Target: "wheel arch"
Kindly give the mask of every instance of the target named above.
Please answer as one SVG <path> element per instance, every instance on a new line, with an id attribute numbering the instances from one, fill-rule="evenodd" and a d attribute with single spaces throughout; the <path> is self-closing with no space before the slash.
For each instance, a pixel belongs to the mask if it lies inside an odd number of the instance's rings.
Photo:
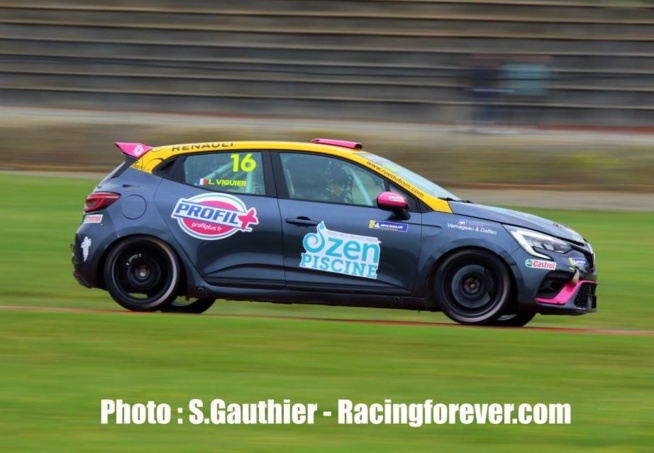
<path id="1" fill-rule="evenodd" d="M 506 252 L 502 253 L 501 249 L 495 247 L 490 248 L 477 244 L 464 244 L 448 250 L 437 258 L 432 264 L 430 268 L 427 280 L 428 284 L 426 289 L 427 293 L 425 299 L 428 307 L 436 311 L 440 311 L 440 309 L 434 293 L 434 289 L 436 274 L 442 263 L 455 254 L 464 251 L 482 251 L 494 255 L 502 264 L 509 275 L 510 287 L 510 299 L 512 307 L 517 305 L 517 282 L 515 274 L 512 268 L 513 260 L 510 259 L 510 255 Z"/>
<path id="2" fill-rule="evenodd" d="M 175 241 L 166 240 L 166 238 L 159 237 L 152 234 L 134 233 L 118 237 L 107 246 L 103 252 L 96 272 L 98 287 L 105 290 L 107 289 L 104 279 L 105 270 L 107 259 L 111 252 L 121 243 L 127 240 L 139 237 L 155 240 L 164 243 L 171 249 L 180 265 L 180 283 L 177 291 L 179 295 L 184 295 L 188 289 L 188 272 L 187 267 L 189 264 L 182 254 L 178 250 Z"/>

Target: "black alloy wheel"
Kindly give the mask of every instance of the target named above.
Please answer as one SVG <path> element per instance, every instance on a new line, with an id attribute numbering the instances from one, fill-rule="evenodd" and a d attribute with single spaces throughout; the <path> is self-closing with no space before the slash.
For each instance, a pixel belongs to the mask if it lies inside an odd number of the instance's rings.
<path id="1" fill-rule="evenodd" d="M 111 251 L 107 257 L 104 268 L 104 279 L 106 288 L 116 302 L 125 308 L 134 311 L 154 311 L 163 309 L 171 304 L 176 298 L 181 275 L 179 262 L 173 250 L 165 243 L 155 238 L 144 236 L 133 236 L 119 242 Z"/>
<path id="2" fill-rule="evenodd" d="M 509 302 L 511 286 L 509 274 L 505 264 L 495 255 L 484 250 L 470 249 L 457 252 L 445 259 L 440 265 L 435 275 L 434 284 L 434 293 L 439 306 L 450 319 L 463 324 L 489 324 L 495 322 L 504 313 Z"/>

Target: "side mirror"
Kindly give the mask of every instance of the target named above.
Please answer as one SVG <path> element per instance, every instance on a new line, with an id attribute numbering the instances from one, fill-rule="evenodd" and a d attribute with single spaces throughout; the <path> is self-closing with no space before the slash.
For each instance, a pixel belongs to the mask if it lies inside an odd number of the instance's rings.
<path id="1" fill-rule="evenodd" d="M 377 207 L 380 209 L 393 212 L 399 220 L 408 220 L 410 216 L 408 209 L 408 204 L 406 200 L 403 196 L 393 192 L 382 192 L 377 198 Z"/>

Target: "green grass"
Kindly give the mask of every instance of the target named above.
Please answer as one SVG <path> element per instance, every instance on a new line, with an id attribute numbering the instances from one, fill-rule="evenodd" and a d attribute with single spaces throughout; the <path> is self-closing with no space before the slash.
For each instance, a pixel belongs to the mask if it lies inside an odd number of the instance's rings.
<path id="1" fill-rule="evenodd" d="M 109 451 L 161 452 L 192 451 L 322 451 L 359 452 L 424 451 L 438 447 L 439 451 L 523 452 L 528 444 L 530 451 L 646 451 L 654 439 L 650 428 L 654 422 L 651 354 L 653 338 L 492 329 L 363 325 L 318 322 L 153 315 L 10 312 L 2 314 L 0 353 L 4 363 L 0 393 L 0 446 L 3 451 Z M 314 426 L 227 426 L 172 424 L 163 426 L 99 424 L 101 398 L 119 398 L 131 403 L 153 401 L 183 408 L 193 398 L 246 402 L 272 399 L 318 404 L 320 409 L 335 411 L 339 397 L 369 403 L 387 400 L 410 403 L 432 399 L 436 402 L 569 403 L 573 409 L 570 426 L 432 425 L 415 428 L 404 426 L 339 426 L 334 418 L 318 417 Z"/>
<path id="2" fill-rule="evenodd" d="M 315 321 L 224 317 L 220 314 L 254 314 L 317 317 L 446 321 L 441 314 L 350 308 L 220 302 L 205 316 L 145 315 L 125 313 L 103 291 L 83 289 L 72 279 L 69 244 L 80 221 L 82 203 L 95 181 L 0 175 L 0 305 L 110 309 L 116 312 L 83 313 L 0 310 L 0 451 L 146 451 L 291 451 L 470 451 L 491 452 L 554 451 L 639 452 L 652 451 L 654 417 L 653 364 L 654 336 L 611 336 L 534 330 L 349 324 Z M 409 403 L 430 399 L 446 403 L 571 403 L 571 426 L 433 425 L 414 428 L 403 426 L 338 426 L 335 419 L 318 418 L 314 426 L 282 426 L 99 425 L 101 398 L 121 398 L 131 403 L 154 401 L 184 407 L 190 399 L 222 398 L 230 402 L 254 402 L 272 398 L 319 404 L 320 410 L 334 410 L 339 397 L 369 403 L 387 400 Z M 582 232 L 595 246 L 600 274 L 599 313 L 580 317 L 537 317 L 531 325 L 542 326 L 651 330 L 654 317 L 650 264 L 654 244 L 650 232 L 654 214 L 527 210 L 560 221 Z"/>

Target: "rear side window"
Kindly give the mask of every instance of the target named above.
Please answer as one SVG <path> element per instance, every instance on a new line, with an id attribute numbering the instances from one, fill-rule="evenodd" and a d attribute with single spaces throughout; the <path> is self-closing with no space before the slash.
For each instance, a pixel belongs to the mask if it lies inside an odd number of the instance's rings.
<path id="1" fill-rule="evenodd" d="M 123 173 L 137 160 L 131 157 L 126 157 L 124 162 L 119 165 L 106 176 L 105 179 L 113 179 L 119 176 Z"/>
<path id="2" fill-rule="evenodd" d="M 183 169 L 184 181 L 188 184 L 197 186 L 212 191 L 259 195 L 265 195 L 264 175 L 261 152 L 244 152 L 230 153 L 212 153 L 188 155 L 184 161 Z"/>

